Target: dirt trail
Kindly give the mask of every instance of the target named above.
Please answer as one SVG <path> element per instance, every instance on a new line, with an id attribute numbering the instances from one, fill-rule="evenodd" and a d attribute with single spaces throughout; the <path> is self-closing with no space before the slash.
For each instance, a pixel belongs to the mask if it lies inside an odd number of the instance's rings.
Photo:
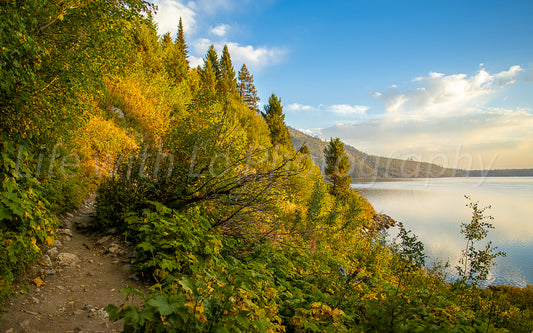
<path id="1" fill-rule="evenodd" d="M 122 327 L 122 321 L 113 323 L 109 322 L 107 314 L 103 309 L 110 303 L 118 305 L 123 302 L 124 296 L 118 292 L 127 285 L 146 290 L 142 283 L 138 281 L 130 265 L 131 252 L 118 236 L 92 233 L 85 231 L 94 216 L 94 197 L 90 197 L 80 208 L 63 219 L 57 233 L 60 241 L 42 257 L 39 265 L 31 267 L 23 283 L 18 286 L 16 295 L 0 309 L 0 333 L 67 332 L 120 332 Z M 45 284 L 37 286 L 41 282 L 35 277 L 40 277 Z"/>

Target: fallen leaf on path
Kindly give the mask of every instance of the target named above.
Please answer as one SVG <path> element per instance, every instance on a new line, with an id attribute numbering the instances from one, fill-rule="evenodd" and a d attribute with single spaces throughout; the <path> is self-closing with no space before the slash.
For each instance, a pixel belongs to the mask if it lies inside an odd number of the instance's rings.
<path id="1" fill-rule="evenodd" d="M 36 277 L 33 281 L 37 287 L 39 287 L 45 284 L 43 280 L 40 277 Z"/>

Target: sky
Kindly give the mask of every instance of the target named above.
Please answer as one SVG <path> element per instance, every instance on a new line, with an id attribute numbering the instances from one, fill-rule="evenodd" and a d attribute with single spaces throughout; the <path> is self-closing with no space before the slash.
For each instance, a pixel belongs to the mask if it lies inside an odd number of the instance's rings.
<path id="1" fill-rule="evenodd" d="M 328 1 L 226 0 L 153 0 L 159 9 L 155 17 L 160 35 L 169 31 L 175 35 L 179 18 L 183 19 L 191 66 L 201 65 L 208 47 L 213 43 L 220 54 L 224 44 L 228 46 L 236 73 L 244 62 L 252 74 L 262 103 L 266 103 L 272 92 L 282 100 L 286 124 L 322 139 L 337 138 L 367 153 L 383 156 L 426 161 L 449 167 L 466 169 L 533 168 L 533 1 L 407 0 Z"/>

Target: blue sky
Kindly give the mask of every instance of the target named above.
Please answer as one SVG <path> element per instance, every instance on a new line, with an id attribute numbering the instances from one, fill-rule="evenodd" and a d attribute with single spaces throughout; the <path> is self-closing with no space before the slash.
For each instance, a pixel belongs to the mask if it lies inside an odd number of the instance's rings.
<path id="1" fill-rule="evenodd" d="M 392 1 L 313 1 L 157 0 L 159 32 L 175 32 L 179 16 L 183 19 L 192 64 L 201 64 L 208 47 L 213 43 L 219 51 L 228 44 L 236 72 L 244 62 L 252 73 L 262 102 L 266 102 L 272 92 L 281 98 L 288 125 L 322 138 L 337 137 L 363 151 L 384 156 L 428 161 L 451 167 L 474 168 L 533 168 L 533 1 Z"/>

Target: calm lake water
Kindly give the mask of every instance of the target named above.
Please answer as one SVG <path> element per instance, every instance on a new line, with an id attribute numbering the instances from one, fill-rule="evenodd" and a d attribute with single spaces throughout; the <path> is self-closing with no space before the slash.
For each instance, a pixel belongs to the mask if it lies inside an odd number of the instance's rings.
<path id="1" fill-rule="evenodd" d="M 473 201 L 479 201 L 480 208 L 491 205 L 490 209 L 485 213 L 494 217 L 493 224 L 495 228 L 490 231 L 487 240 L 491 240 L 499 249 L 507 253 L 507 257 L 498 259 L 489 276 L 488 284 L 509 284 L 522 287 L 533 283 L 533 177 L 492 177 L 488 178 L 449 178 L 402 180 L 356 184 L 351 184 L 354 189 L 368 199 L 377 212 L 386 214 L 403 223 L 406 229 L 412 230 L 425 245 L 426 253 L 429 257 L 428 264 L 434 259 L 450 260 L 450 273 L 455 273 L 455 266 L 461 251 L 466 245 L 460 231 L 460 223 L 471 220 L 472 210 L 466 206 L 467 202 L 463 195 L 470 195 Z M 479 247 L 484 245 L 479 242 Z M 391 234 L 396 232 L 392 229 Z"/>

